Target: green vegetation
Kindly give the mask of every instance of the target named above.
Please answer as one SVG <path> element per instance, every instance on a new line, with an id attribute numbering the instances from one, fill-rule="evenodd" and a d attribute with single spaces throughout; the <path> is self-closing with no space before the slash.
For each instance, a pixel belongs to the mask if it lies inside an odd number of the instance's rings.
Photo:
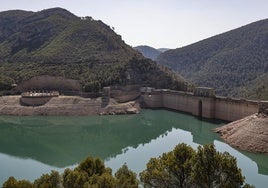
<path id="1" fill-rule="evenodd" d="M 235 158 L 228 153 L 220 153 L 216 151 L 214 145 L 204 145 L 203 147 L 199 146 L 197 152 L 190 147 L 185 144 L 180 144 L 175 147 L 173 151 L 164 154 L 160 157 L 156 158 L 152 158 L 147 164 L 147 169 L 143 171 L 140 175 L 141 181 L 145 188 L 162 187 L 160 188 L 182 187 L 180 188 L 189 187 L 211 188 L 214 187 L 233 187 L 233 188 L 242 186 L 244 182 L 244 178 L 241 173 L 241 170 L 237 166 Z M 246 184 L 244 187 L 252 187 Z"/>
<path id="2" fill-rule="evenodd" d="M 99 158 L 95 159 L 91 157 L 89 157 L 82 162 L 74 169 L 66 169 L 62 175 L 55 171 L 53 171 L 49 174 L 44 174 L 39 178 L 32 183 L 28 181 L 24 180 L 17 180 L 13 177 L 11 177 L 3 184 L 3 188 L 55 188 L 59 187 L 70 188 L 81 188 L 85 187 L 100 188 L 138 188 L 138 181 L 135 173 L 128 169 L 127 165 L 123 165 L 117 172 L 114 177 L 112 174 L 112 170 L 110 168 L 106 168 L 103 162 Z"/>
<path id="3" fill-rule="evenodd" d="M 257 99 L 268 100 L 268 74 L 263 74 L 265 75 L 260 76 L 254 80 L 249 82 L 244 86 L 239 87 L 236 93 L 240 95 L 242 97 L 246 98 Z"/>
<path id="4" fill-rule="evenodd" d="M 178 144 L 172 152 L 165 153 L 160 157 L 150 159 L 145 170 L 140 173 L 141 184 L 146 188 L 152 188 L 191 187 L 203 188 L 218 187 L 222 188 L 237 187 L 242 187 L 247 188 L 254 187 L 247 184 L 244 185 L 244 178 L 241 173 L 241 171 L 237 166 L 236 159 L 228 153 L 220 153 L 216 151 L 214 146 L 212 145 L 199 146 L 197 151 L 194 150 L 189 146 L 185 144 Z M 135 173 L 128 169 L 127 165 L 125 163 L 113 176 L 111 168 L 106 168 L 102 160 L 89 157 L 82 162 L 74 169 L 66 169 L 62 175 L 55 171 L 53 171 L 49 174 L 44 174 L 32 183 L 25 180 L 17 180 L 13 177 L 11 177 L 3 184 L 3 188 L 22 188 L 26 187 L 43 188 L 54 188 L 58 187 L 71 188 L 89 187 L 104 188 L 138 188 L 139 182 Z"/>
<path id="5" fill-rule="evenodd" d="M 168 70 L 159 66 L 154 62 L 145 58 L 139 53 L 124 43 L 120 35 L 117 35 L 111 28 L 100 21 L 94 20 L 90 17 L 80 18 L 61 8 L 55 8 L 38 12 L 12 11 L 0 12 L 0 70 L 1 74 L 0 83 L 0 89 L 10 89 L 10 80 L 17 84 L 30 79 L 35 76 L 43 75 L 60 76 L 75 79 L 80 81 L 85 91 L 97 91 L 104 86 L 133 84 L 148 85 L 155 87 L 165 87 L 177 89 L 186 88 L 188 84 L 183 78 Z"/>
<path id="6" fill-rule="evenodd" d="M 139 183 L 139 181 L 138 181 L 135 173 L 129 170 L 126 164 L 124 164 L 115 174 L 117 186 L 117 188 L 133 188 L 138 187 Z"/>
<path id="7" fill-rule="evenodd" d="M 14 82 L 11 78 L 1 75 L 0 76 L 0 91 L 3 90 L 10 90 L 12 87 L 13 82 Z"/>
<path id="8" fill-rule="evenodd" d="M 167 51 L 159 55 L 157 62 L 162 65 L 168 66 L 197 85 L 202 86 L 212 87 L 216 89 L 216 93 L 221 95 L 241 97 L 247 97 L 255 99 L 267 99 L 268 93 L 268 79 L 260 79 L 265 77 L 267 78 L 268 72 L 268 44 L 267 40 L 268 30 L 268 19 L 265 19 L 228 32 L 210 38 L 185 47 Z"/>
<path id="9" fill-rule="evenodd" d="M 153 60 L 157 60 L 156 59 L 162 52 L 156 49 L 149 46 L 141 45 L 142 46 L 137 46 L 133 48 L 137 50 L 144 56 L 144 57 L 149 58 Z"/>

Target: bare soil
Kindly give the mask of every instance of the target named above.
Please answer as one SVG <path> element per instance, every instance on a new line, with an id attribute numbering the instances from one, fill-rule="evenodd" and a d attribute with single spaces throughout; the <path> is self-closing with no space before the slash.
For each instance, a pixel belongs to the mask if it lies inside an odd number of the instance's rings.
<path id="1" fill-rule="evenodd" d="M 248 116 L 240 120 L 238 120 L 223 126 L 214 130 L 220 134 L 223 139 L 229 144 L 234 147 L 239 149 L 257 153 L 267 153 L 268 155 L 268 115 L 266 114 L 261 113 L 259 114 L 254 114 L 250 116 Z"/>
<path id="2" fill-rule="evenodd" d="M 18 116 L 43 115 L 52 115 L 75 116 L 73 115 L 81 116 L 96 115 L 100 114 L 101 115 L 128 114 L 139 113 L 140 108 L 138 104 L 134 101 L 129 102 L 125 103 L 117 103 L 114 99 L 110 99 L 110 101 L 108 105 L 104 107 L 101 106 L 101 98 L 97 98 L 93 99 L 89 98 L 84 98 L 76 96 L 64 96 L 54 97 L 49 101 L 45 104 L 41 106 L 25 106 L 21 105 L 20 100 L 20 96 L 2 96 L 0 99 L 0 115 L 14 115 Z"/>

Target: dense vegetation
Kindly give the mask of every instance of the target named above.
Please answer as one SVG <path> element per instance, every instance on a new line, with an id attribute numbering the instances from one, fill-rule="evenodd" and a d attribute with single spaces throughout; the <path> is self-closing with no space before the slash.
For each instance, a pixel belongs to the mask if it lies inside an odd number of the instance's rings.
<path id="1" fill-rule="evenodd" d="M 268 79 L 264 79 L 268 77 L 268 18 L 219 35 L 210 38 L 185 47 L 173 50 L 170 50 L 159 55 L 157 61 L 159 64 L 168 66 L 179 73 L 187 79 L 200 86 L 205 86 L 212 87 L 216 89 L 217 94 L 241 97 L 245 97 L 267 99 L 268 93 Z"/>
<path id="2" fill-rule="evenodd" d="M 204 188 L 217 187 L 221 188 L 228 187 L 236 188 L 243 187 L 248 188 L 253 187 L 246 184 L 244 186 L 244 178 L 241 173 L 241 171 L 237 166 L 236 159 L 228 153 L 218 153 L 213 145 L 206 145 L 203 147 L 199 146 L 197 151 L 194 150 L 189 146 L 185 144 L 178 144 L 171 152 L 165 153 L 160 157 L 151 159 L 147 164 L 147 168 L 140 174 L 141 185 L 147 188 L 180 188 L 189 187 Z M 103 188 L 138 188 L 139 182 L 135 173 L 128 169 L 127 165 L 125 163 L 113 176 L 111 168 L 106 168 L 102 160 L 89 157 L 73 169 L 65 169 L 63 174 L 53 171 L 49 174 L 44 174 L 32 183 L 26 180 L 17 180 L 13 177 L 11 177 L 3 184 L 3 188 L 44 188 L 55 188 L 59 187 L 70 188 L 90 187 Z"/>
<path id="3" fill-rule="evenodd" d="M 128 169 L 127 165 L 123 165 L 115 174 L 115 176 L 112 175 L 112 171 L 110 168 L 106 168 L 103 162 L 99 159 L 95 159 L 91 157 L 89 157 L 82 162 L 73 170 L 68 168 L 65 170 L 63 174 L 59 174 L 57 171 L 53 171 L 49 174 L 44 174 L 39 178 L 32 183 L 26 180 L 17 180 L 13 177 L 11 177 L 3 184 L 3 188 L 56 188 L 60 187 L 69 188 L 84 188 L 88 187 L 97 188 L 112 188 L 116 187 L 120 188 L 126 187 L 124 188 L 138 187 L 138 181 L 135 173 Z"/>
<path id="4" fill-rule="evenodd" d="M 166 153 L 161 156 L 157 158 L 151 158 L 147 165 L 147 169 L 143 171 L 140 175 L 141 180 L 145 188 L 164 187 L 169 188 L 174 187 L 183 188 L 187 187 L 206 188 L 218 187 L 222 188 L 237 187 L 251 187 L 247 184 L 243 186 L 244 182 L 244 178 L 241 173 L 241 170 L 237 167 L 237 163 L 235 158 L 228 153 L 220 153 L 216 151 L 214 145 L 204 145 L 204 147 L 199 146 L 197 151 L 194 150 L 189 146 L 185 144 L 180 144 L 175 147 L 173 151 Z"/>
<path id="5" fill-rule="evenodd" d="M 264 74 L 260 76 L 259 76 L 255 79 L 253 81 L 249 81 L 246 85 L 242 86 L 237 89 L 236 94 L 244 98 L 258 99 L 267 100 L 268 100 L 268 74 Z"/>
<path id="6" fill-rule="evenodd" d="M 144 45 L 142 45 L 134 47 L 134 49 L 138 50 L 144 57 L 149 58 L 153 60 L 157 60 L 156 59 L 162 52 L 152 47 Z"/>
<path id="7" fill-rule="evenodd" d="M 0 70 L 1 74 L 0 81 L 0 90 L 10 89 L 12 83 L 18 84 L 35 76 L 42 75 L 62 76 L 68 78 L 80 80 L 85 91 L 92 90 L 97 90 L 103 86 L 121 84 L 121 85 L 132 84 L 150 85 L 156 87 L 167 87 L 177 89 L 185 88 L 187 84 L 181 77 L 166 69 L 159 66 L 154 62 L 145 58 L 139 53 L 124 43 L 120 36 L 115 33 L 113 29 L 101 22 L 88 17 L 80 18 L 65 10 L 60 8 L 56 8 L 35 12 L 28 12 L 19 10 L 0 12 Z"/>

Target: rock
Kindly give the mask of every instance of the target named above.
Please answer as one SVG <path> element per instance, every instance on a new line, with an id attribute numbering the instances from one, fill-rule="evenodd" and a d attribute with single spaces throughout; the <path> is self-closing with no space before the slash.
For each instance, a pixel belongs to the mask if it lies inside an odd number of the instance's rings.
<path id="1" fill-rule="evenodd" d="M 267 115 L 268 115 L 268 102 L 266 101 L 261 101 L 259 104 L 259 113 L 261 113 Z"/>
<path id="2" fill-rule="evenodd" d="M 137 108 L 131 107 L 133 108 L 128 108 L 126 111 L 127 114 L 135 114 L 139 113 L 139 110 Z"/>
<path id="3" fill-rule="evenodd" d="M 250 116 L 248 116 L 240 120 L 232 122 L 219 128 L 215 129 L 215 132 L 219 133 L 224 140 L 229 144 L 234 147 L 244 150 L 252 152 L 261 153 L 268 153 L 268 119 L 267 115 L 265 115 L 261 113 L 262 114 L 254 114 Z"/>

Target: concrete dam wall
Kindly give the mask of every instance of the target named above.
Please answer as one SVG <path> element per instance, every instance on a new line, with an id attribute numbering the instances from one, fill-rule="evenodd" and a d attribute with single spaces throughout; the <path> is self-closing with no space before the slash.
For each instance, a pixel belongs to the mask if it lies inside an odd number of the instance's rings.
<path id="1" fill-rule="evenodd" d="M 255 113 L 259 112 L 259 101 L 254 101 L 244 100 L 222 97 L 215 96 L 213 89 L 207 88 L 196 88 L 193 93 L 189 93 L 177 91 L 167 90 L 157 90 L 143 91 L 142 96 L 143 102 L 145 107 L 150 108 L 165 108 L 179 111 L 188 113 L 199 117 L 219 119 L 229 121 L 234 121 Z"/>

